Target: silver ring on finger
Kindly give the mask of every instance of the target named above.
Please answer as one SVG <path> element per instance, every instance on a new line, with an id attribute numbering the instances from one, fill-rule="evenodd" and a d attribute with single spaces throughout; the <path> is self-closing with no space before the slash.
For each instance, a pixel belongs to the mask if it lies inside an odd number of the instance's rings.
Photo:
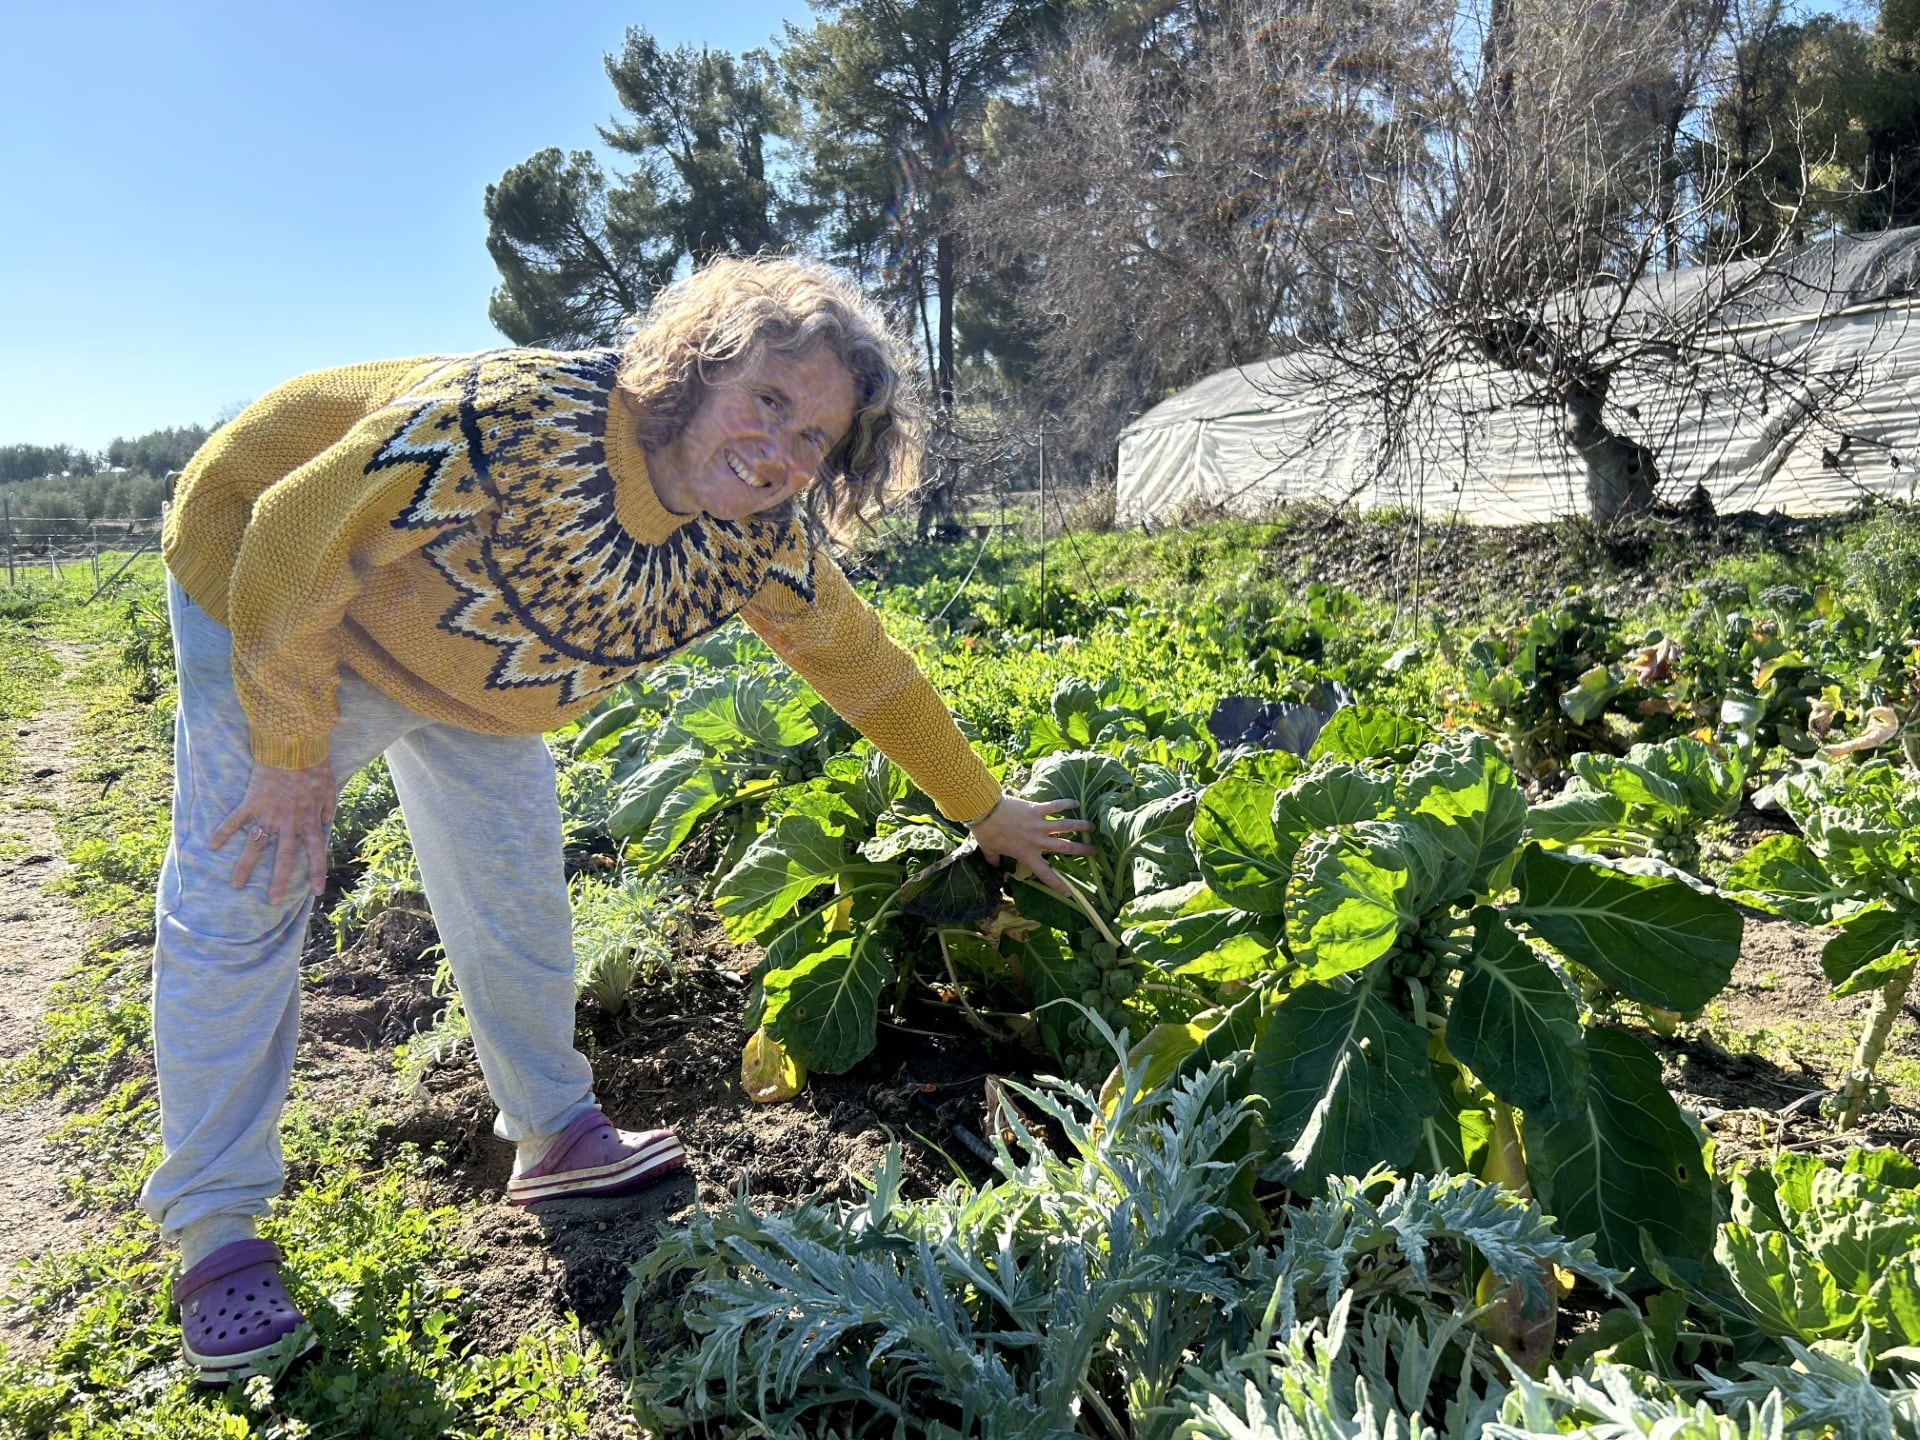
<path id="1" fill-rule="evenodd" d="M 277 832 L 256 822 L 247 827 L 248 843 L 256 845 L 265 845 L 276 838 Z"/>

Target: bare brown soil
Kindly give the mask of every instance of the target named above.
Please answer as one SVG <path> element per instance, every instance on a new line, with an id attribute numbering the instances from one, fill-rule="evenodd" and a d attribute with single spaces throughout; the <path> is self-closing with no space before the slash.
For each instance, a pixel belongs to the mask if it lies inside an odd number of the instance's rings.
<path id="1" fill-rule="evenodd" d="M 588 1011 L 581 1039 L 594 1062 L 597 1097 L 610 1118 L 627 1129 L 670 1125 L 691 1154 L 690 1171 L 626 1200 L 547 1203 L 531 1213 L 503 1202 L 512 1148 L 491 1134 L 492 1108 L 470 1051 L 433 1070 L 414 1095 L 395 1094 L 392 1046 L 435 1016 L 446 1002 L 431 993 L 433 964 L 419 955 L 432 940 L 431 922 L 388 912 L 340 956 L 317 946 L 303 1000 L 302 1084 L 310 1098 L 357 1103 L 374 1096 L 386 1144 L 414 1143 L 445 1158 L 444 1180 L 462 1213 L 458 1236 L 465 1254 L 454 1280 L 479 1303 L 486 1320 L 473 1333 L 502 1343 L 568 1315 L 598 1326 L 617 1314 L 632 1263 L 650 1250 L 660 1225 L 684 1219 L 695 1202 L 714 1209 L 731 1203 L 743 1181 L 759 1206 L 788 1203 L 807 1195 L 855 1198 L 894 1138 L 905 1143 L 909 1187 L 926 1194 L 952 1177 L 939 1152 L 956 1154 L 978 1174 L 976 1130 L 985 1071 L 964 1044 L 884 1032 L 878 1053 L 847 1076 L 817 1076 L 796 1102 L 763 1107 L 749 1100 L 739 1082 L 743 975 L 753 956 L 728 944 L 714 924 L 683 947 L 672 982 L 634 995 L 630 1012 L 614 1018 Z"/>
<path id="2" fill-rule="evenodd" d="M 34 1043 L 51 986 L 76 970 L 89 928 L 79 912 L 50 886 L 66 868 L 54 827 L 55 816 L 65 804 L 78 767 L 73 738 L 81 703 L 69 691 L 54 688 L 42 709 L 15 727 L 18 778 L 0 794 L 0 976 L 0 1064 L 16 1060 Z M 0 1284 L 7 1287 L 17 1266 L 49 1252 L 73 1246 L 92 1233 L 96 1223 L 69 1197 L 46 1137 L 63 1116 L 58 1101 L 48 1098 L 0 1112 L 0 1173 L 4 1173 L 6 1204 L 0 1207 Z M 17 1357 L 40 1353 L 46 1337 L 34 1335 L 15 1314 L 0 1311 L 0 1341 Z M 53 646 L 65 670 L 76 670 L 84 655 L 79 646 Z"/>
<path id="3" fill-rule="evenodd" d="M 1891 1146 L 1920 1161 L 1920 1091 L 1909 1080 L 1920 1071 L 1920 1030 L 1911 1009 L 1896 1021 L 1877 1074 L 1887 1082 L 1885 1103 L 1870 1109 L 1856 1129 L 1840 1133 L 1822 1107 L 1844 1081 L 1854 1042 L 1863 1025 L 1872 997 L 1831 998 L 1818 959 L 1827 934 L 1789 920 L 1748 912 L 1741 954 L 1731 981 L 1700 1021 L 1674 1040 L 1653 1039 L 1663 1058 L 1668 1086 L 1683 1105 L 1699 1115 L 1715 1143 L 1720 1169 L 1792 1148 L 1838 1159 L 1855 1147 Z"/>
<path id="4" fill-rule="evenodd" d="M 1369 599 L 1392 602 L 1425 615 L 1436 611 L 1456 621 L 1488 619 L 1514 609 L 1550 605 L 1575 586 L 1606 609 L 1623 611 L 1644 602 L 1655 589 L 1671 590 L 1718 560 L 1732 556 L 1802 553 L 1847 522 L 1845 516 L 1799 517 L 1749 511 L 1722 515 L 1677 512 L 1629 520 L 1604 533 L 1580 520 L 1498 527 L 1451 524 L 1430 518 L 1421 525 L 1328 509 L 1287 526 L 1269 547 L 1265 562 L 1271 573 L 1300 581 L 1329 583 Z"/>

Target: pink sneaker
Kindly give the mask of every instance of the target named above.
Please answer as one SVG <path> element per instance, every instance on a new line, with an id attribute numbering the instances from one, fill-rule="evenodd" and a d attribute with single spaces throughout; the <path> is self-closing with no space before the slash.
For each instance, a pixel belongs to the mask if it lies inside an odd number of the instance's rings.
<path id="1" fill-rule="evenodd" d="M 600 1197 L 627 1193 L 685 1168 L 685 1151 L 670 1129 L 630 1132 L 617 1129 L 598 1108 L 585 1111 L 568 1126 L 538 1165 L 509 1179 L 506 1195 L 511 1204 L 528 1205 L 551 1199 Z"/>
<path id="2" fill-rule="evenodd" d="M 172 1293 L 181 1310 L 183 1355 L 198 1370 L 201 1383 L 222 1384 L 254 1374 L 258 1366 L 276 1353 L 282 1341 L 302 1325 L 304 1317 L 287 1296 L 279 1274 L 280 1251 L 270 1241 L 247 1239 L 221 1246 L 176 1279 Z"/>

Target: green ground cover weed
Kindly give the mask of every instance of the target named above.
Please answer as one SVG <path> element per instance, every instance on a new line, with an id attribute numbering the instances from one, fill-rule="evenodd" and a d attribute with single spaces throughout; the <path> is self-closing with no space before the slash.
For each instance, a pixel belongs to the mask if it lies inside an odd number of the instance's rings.
<path id="1" fill-rule="evenodd" d="M 0 618 L 0 784 L 11 784 L 17 777 L 17 722 L 33 714 L 44 702 L 49 689 L 60 676 L 60 664 L 22 621 Z"/>
<path id="2" fill-rule="evenodd" d="M 173 1263 L 133 1201 L 158 1155 L 157 1112 L 147 1055 L 152 886 L 166 844 L 172 704 L 151 631 L 159 592 L 157 564 L 124 580 L 118 602 L 82 606 L 92 575 L 72 570 L 24 618 L 0 616 L 0 694 L 9 716 L 29 713 L 61 671 L 42 641 L 49 637 L 95 646 L 74 686 L 85 696 L 76 802 L 57 822 L 72 868 L 62 884 L 95 925 L 83 963 L 53 990 L 37 1041 L 0 1076 L 0 1105 L 58 1093 L 70 1111 L 51 1136 L 71 1200 L 102 1219 L 104 1232 L 83 1247 L 44 1253 L 0 1283 L 0 1299 L 52 1338 L 47 1355 L 31 1362 L 0 1349 L 0 1434 L 28 1440 L 175 1440 L 365 1436 L 402 1440 L 584 1437 L 595 1433 L 589 1398 L 605 1365 L 593 1340 L 568 1323 L 526 1336 L 503 1349 L 475 1328 L 473 1302 L 442 1277 L 452 1266 L 451 1210 L 441 1198 L 436 1162 L 412 1151 L 379 1154 L 369 1111 L 308 1106 L 296 1092 L 281 1128 L 291 1182 L 264 1232 L 299 1257 L 292 1283 L 322 1343 L 320 1357 L 291 1372 L 216 1391 L 194 1385 L 179 1357 L 178 1319 L 168 1302 Z M 360 807 L 378 817 L 392 802 L 375 792 Z"/>

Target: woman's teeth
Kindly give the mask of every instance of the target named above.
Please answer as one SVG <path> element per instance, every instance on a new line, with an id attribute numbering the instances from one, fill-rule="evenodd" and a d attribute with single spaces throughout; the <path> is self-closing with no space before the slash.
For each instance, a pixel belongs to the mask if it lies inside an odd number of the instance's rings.
<path id="1" fill-rule="evenodd" d="M 770 466 L 763 466 L 750 471 L 739 458 L 729 452 L 725 458 L 730 470 L 736 478 L 749 487 L 758 489 L 769 488 L 775 483 L 775 469 Z"/>

